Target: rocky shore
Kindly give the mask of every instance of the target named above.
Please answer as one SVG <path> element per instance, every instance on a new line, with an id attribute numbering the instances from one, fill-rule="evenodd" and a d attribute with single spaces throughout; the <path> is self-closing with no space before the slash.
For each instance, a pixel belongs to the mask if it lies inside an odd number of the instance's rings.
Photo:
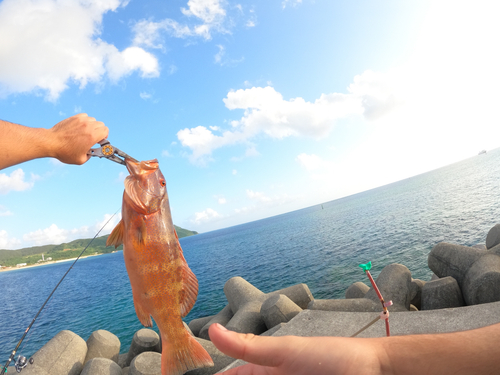
<path id="1" fill-rule="evenodd" d="M 430 281 L 413 279 L 408 268 L 400 264 L 391 264 L 385 267 L 376 278 L 376 282 L 385 300 L 394 302 L 389 308 L 392 335 L 447 332 L 476 328 L 500 322 L 500 241 L 500 224 L 496 224 L 487 234 L 485 244 L 470 247 L 447 243 L 439 243 L 431 251 L 428 257 L 428 266 L 435 273 Z M 210 341 L 207 330 L 211 324 L 218 323 L 236 332 L 278 336 L 287 335 L 313 336 L 322 335 L 350 336 L 381 312 L 380 302 L 375 292 L 369 285 L 360 281 L 353 284 L 346 290 L 345 299 L 315 299 L 306 284 L 299 284 L 269 293 L 264 293 L 240 277 L 233 277 L 226 282 L 224 290 L 228 303 L 217 315 L 192 320 L 186 327 L 212 356 L 215 366 L 191 371 L 186 374 L 213 374 L 242 363 L 221 353 Z M 52 375 L 144 375 L 161 374 L 161 342 L 157 333 L 149 329 L 140 329 L 133 337 L 128 354 L 120 354 L 121 341 L 112 333 L 102 330 L 94 331 L 87 341 L 69 331 L 61 331 L 33 356 L 34 361 L 23 370 L 23 374 Z M 360 337 L 384 336 L 383 323 L 371 325 Z"/>

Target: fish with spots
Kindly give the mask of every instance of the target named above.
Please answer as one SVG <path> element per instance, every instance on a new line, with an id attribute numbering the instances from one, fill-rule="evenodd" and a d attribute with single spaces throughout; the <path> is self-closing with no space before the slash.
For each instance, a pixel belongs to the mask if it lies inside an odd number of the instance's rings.
<path id="1" fill-rule="evenodd" d="M 188 332 L 183 325 L 182 318 L 187 315 L 196 301 L 198 290 L 198 281 L 185 260 L 173 223 L 170 210 L 165 178 L 160 170 L 158 160 L 136 162 L 126 158 L 126 166 L 130 174 L 125 180 L 122 208 L 122 218 L 108 238 L 107 246 L 124 244 L 124 258 L 131 285 L 135 310 L 138 318 L 144 326 L 151 327 L 153 318 L 159 329 L 162 341 L 162 350 L 161 363 L 162 375 L 179 375 L 196 368 L 214 366 L 210 356 L 205 350 Z"/>

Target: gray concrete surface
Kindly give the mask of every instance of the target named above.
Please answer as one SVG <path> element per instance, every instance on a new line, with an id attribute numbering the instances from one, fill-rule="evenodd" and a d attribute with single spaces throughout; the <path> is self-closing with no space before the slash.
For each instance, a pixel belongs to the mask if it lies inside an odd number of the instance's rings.
<path id="1" fill-rule="evenodd" d="M 448 309 L 411 312 L 391 312 L 389 317 L 391 331 L 391 335 L 425 334 L 453 332 L 474 329 L 494 324 L 500 322 L 500 302 Z M 316 336 L 332 336 L 349 337 L 373 319 L 376 313 L 364 312 L 339 312 L 315 310 L 304 310 L 272 335 L 273 337 L 292 335 L 307 337 Z M 380 337 L 385 336 L 385 326 L 381 320 L 362 333 L 357 337 Z M 245 364 L 245 361 L 237 360 L 219 372 Z"/>

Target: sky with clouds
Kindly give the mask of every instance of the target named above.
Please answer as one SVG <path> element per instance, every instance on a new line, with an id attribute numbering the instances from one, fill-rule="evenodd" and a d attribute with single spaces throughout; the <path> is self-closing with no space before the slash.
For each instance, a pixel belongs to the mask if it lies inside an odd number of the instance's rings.
<path id="1" fill-rule="evenodd" d="M 497 1 L 402 1 L 259 0 L 1 0 L 0 5 L 0 118 L 27 126 L 48 128 L 76 113 L 85 112 L 107 124 L 111 143 L 139 160 L 158 159 L 167 183 L 174 222 L 181 227 L 204 232 L 248 222 L 329 201 L 436 169 L 500 146 L 498 112 L 500 77 L 498 46 L 500 7 Z M 0 249 L 13 249 L 92 237 L 111 218 L 102 233 L 108 233 L 120 218 L 119 213 L 126 169 L 122 166 L 97 157 L 82 166 L 70 166 L 51 159 L 38 159 L 0 171 Z"/>

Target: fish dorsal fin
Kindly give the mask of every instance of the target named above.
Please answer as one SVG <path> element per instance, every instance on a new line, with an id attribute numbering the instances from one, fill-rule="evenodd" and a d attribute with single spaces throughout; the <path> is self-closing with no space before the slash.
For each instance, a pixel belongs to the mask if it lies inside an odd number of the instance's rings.
<path id="1" fill-rule="evenodd" d="M 124 228 L 122 220 L 119 221 L 119 222 L 108 237 L 107 241 L 106 242 L 106 246 L 115 246 L 115 249 L 123 243 L 124 232 Z"/>
<path id="2" fill-rule="evenodd" d="M 184 317 L 187 315 L 194 305 L 196 301 L 198 292 L 198 281 L 195 275 L 190 269 L 184 259 L 183 276 L 183 291 L 180 303 L 181 303 L 181 316 Z"/>

